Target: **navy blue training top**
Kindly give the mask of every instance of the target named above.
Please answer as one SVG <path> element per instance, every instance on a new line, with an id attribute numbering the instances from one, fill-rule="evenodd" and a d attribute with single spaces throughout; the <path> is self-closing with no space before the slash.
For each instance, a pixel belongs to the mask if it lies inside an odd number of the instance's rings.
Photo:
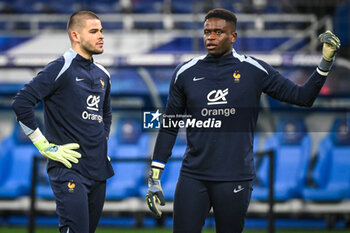
<path id="1" fill-rule="evenodd" d="M 195 58 L 178 66 L 175 70 L 171 82 L 165 115 L 174 116 L 185 113 L 193 119 L 205 121 L 211 119 L 206 126 L 202 124 L 186 128 L 187 140 L 187 148 L 182 162 L 181 174 L 202 180 L 225 181 L 233 181 L 250 180 L 255 177 L 255 172 L 253 156 L 253 140 L 259 109 L 260 97 L 263 92 L 278 100 L 301 106 L 311 107 L 326 79 L 326 76 L 321 75 L 315 70 L 303 86 L 299 86 L 281 75 L 278 71 L 263 61 L 250 57 L 238 54 L 234 50 L 231 54 L 218 58 L 209 55 Z M 170 127 L 166 119 L 167 127 L 162 126 L 158 134 L 152 160 L 165 164 L 170 156 L 177 134 L 179 127 Z M 214 127 L 218 120 L 222 122 L 219 128 Z"/>
<path id="2" fill-rule="evenodd" d="M 104 180 L 114 175 L 112 167 L 107 157 L 107 140 L 110 130 L 112 116 L 110 104 L 110 76 L 103 66 L 94 62 L 93 59 L 85 59 L 71 49 L 62 56 L 48 64 L 41 72 L 20 90 L 14 98 L 12 105 L 18 120 L 27 135 L 33 132 L 37 127 L 34 117 L 33 107 L 40 101 L 44 102 L 45 136 L 49 142 L 59 145 L 70 143 L 77 143 L 81 146 L 78 150 L 82 155 L 77 164 L 72 163 L 72 169 L 76 170 L 86 177 L 97 180 Z M 65 166 L 59 162 L 49 160 L 48 165 L 48 169 L 55 166 Z"/>

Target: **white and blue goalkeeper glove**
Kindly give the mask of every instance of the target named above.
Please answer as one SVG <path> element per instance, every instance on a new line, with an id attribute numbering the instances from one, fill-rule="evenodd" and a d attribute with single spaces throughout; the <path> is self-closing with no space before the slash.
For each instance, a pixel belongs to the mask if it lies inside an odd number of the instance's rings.
<path id="1" fill-rule="evenodd" d="M 149 172 L 148 181 L 148 190 L 146 196 L 146 201 L 148 206 L 152 213 L 156 218 L 160 218 L 162 214 L 162 213 L 157 206 L 157 204 L 159 204 L 163 206 L 165 205 L 165 201 L 161 184 L 160 180 L 163 170 L 164 169 L 160 168 L 152 166 Z"/>
<path id="2" fill-rule="evenodd" d="M 319 70 L 326 72 L 330 71 L 331 68 L 337 52 L 339 49 L 341 45 L 341 43 L 338 37 L 331 32 L 331 31 L 328 30 L 320 35 L 319 34 L 319 39 L 322 44 L 323 42 L 323 47 L 322 51 L 323 55 L 322 59 L 319 65 L 318 66 Z"/>
<path id="3" fill-rule="evenodd" d="M 72 166 L 71 162 L 74 163 L 78 163 L 78 158 L 81 158 L 81 154 L 78 152 L 73 150 L 80 148 L 79 144 L 75 143 L 70 143 L 62 145 L 56 145 L 52 143 L 49 143 L 47 139 L 42 134 L 39 128 L 38 128 L 31 134 L 27 136 L 32 140 L 33 143 L 42 155 L 52 160 L 60 162 L 66 166 L 67 168 L 71 168 Z"/>

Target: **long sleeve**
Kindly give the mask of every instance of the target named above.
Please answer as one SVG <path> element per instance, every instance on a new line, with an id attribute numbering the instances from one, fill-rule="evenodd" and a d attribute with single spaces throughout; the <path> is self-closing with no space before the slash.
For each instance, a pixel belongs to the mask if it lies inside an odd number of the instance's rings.
<path id="1" fill-rule="evenodd" d="M 38 127 L 34 117 L 34 113 L 33 109 L 35 105 L 53 92 L 55 87 L 55 79 L 57 75 L 63 64 L 59 62 L 55 61 L 47 65 L 43 70 L 39 72 L 37 76 L 34 78 L 19 91 L 14 98 L 12 103 L 12 107 L 17 117 L 17 121 L 20 122 L 26 134 L 28 135 Z"/>
<path id="2" fill-rule="evenodd" d="M 153 161 L 161 162 L 165 164 L 171 155 L 173 146 L 174 146 L 179 128 L 177 127 L 173 127 L 165 128 L 162 126 L 158 134 L 153 155 Z M 185 110 L 185 106 L 186 100 L 184 92 L 181 84 L 181 80 L 176 79 L 176 74 L 180 66 L 175 70 L 170 86 L 169 93 L 165 113 L 167 115 L 172 115 L 176 116 L 178 114 L 183 114 Z M 180 120 L 175 118 L 171 120 Z"/>
<path id="3" fill-rule="evenodd" d="M 110 93 L 111 85 L 110 80 L 108 84 L 107 84 L 104 103 L 103 104 L 103 116 L 104 128 L 106 132 L 106 137 L 109 137 L 110 129 L 112 121 L 112 115 L 111 104 L 111 100 Z"/>
<path id="4" fill-rule="evenodd" d="M 270 66 L 263 62 L 261 62 L 268 72 L 268 75 L 265 76 L 263 86 L 263 91 L 270 96 L 281 101 L 296 105 L 303 106 L 311 107 L 318 95 L 327 77 L 320 74 L 315 70 L 310 76 L 304 84 L 300 86 L 296 84 L 290 80 L 282 76 L 280 73 Z"/>

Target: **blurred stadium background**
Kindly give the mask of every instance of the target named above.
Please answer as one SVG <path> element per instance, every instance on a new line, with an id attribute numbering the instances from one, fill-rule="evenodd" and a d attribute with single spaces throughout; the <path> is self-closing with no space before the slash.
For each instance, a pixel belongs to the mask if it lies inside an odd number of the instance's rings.
<path id="1" fill-rule="evenodd" d="M 350 100 L 350 0 L 344 0 L 169 0 L 0 0 L 0 206 L 0 232 L 26 232 L 25 227 L 28 223 L 33 165 L 33 157 L 38 153 L 21 131 L 10 108 L 11 101 L 16 92 L 50 61 L 63 54 L 71 46 L 65 30 L 67 20 L 72 13 L 81 9 L 94 11 L 101 17 L 105 36 L 105 51 L 103 55 L 95 56 L 95 60 L 107 67 L 111 74 L 113 117 L 112 132 L 109 143 L 109 154 L 117 175 L 108 181 L 106 202 L 100 232 L 120 232 L 124 229 L 138 227 L 138 232 L 170 232 L 173 195 L 180 164 L 179 159 L 169 163 L 162 178 L 164 193 L 168 203 L 163 209 L 165 217 L 157 221 L 148 214 L 144 201 L 147 163 L 133 160 L 150 158 L 157 132 L 142 130 L 142 111 L 146 109 L 161 109 L 165 106 L 169 84 L 173 69 L 181 62 L 206 53 L 202 41 L 202 26 L 205 13 L 210 9 L 220 7 L 232 10 L 238 17 L 238 39 L 234 46 L 238 52 L 260 58 L 272 65 L 288 78 L 301 84 L 316 67 L 321 57 L 321 47 L 316 36 L 328 28 L 341 38 L 342 47 L 327 81 L 312 109 L 299 108 L 275 101 L 263 95 L 255 142 L 255 151 L 275 150 L 275 198 L 274 215 L 278 232 L 289 232 L 313 230 L 317 232 L 336 229 L 340 232 L 350 232 L 350 139 L 348 111 Z M 248 215 L 246 232 L 264 232 L 267 226 L 268 200 L 268 158 L 257 157 L 256 162 L 258 174 Z M 45 162 L 39 162 L 37 167 L 36 204 L 36 232 L 56 232 L 51 227 L 57 226 L 58 221 L 54 214 L 55 206 L 45 171 Z M 179 136 L 173 151 L 173 157 L 180 159 L 186 146 L 184 132 Z M 210 215 L 205 226 L 208 232 L 214 232 L 214 220 Z M 36 108 L 37 120 L 42 122 L 42 105 Z M 163 226 L 165 231 L 154 229 Z M 122 163 L 121 159 L 132 159 Z M 116 227 L 111 230 L 103 227 Z"/>

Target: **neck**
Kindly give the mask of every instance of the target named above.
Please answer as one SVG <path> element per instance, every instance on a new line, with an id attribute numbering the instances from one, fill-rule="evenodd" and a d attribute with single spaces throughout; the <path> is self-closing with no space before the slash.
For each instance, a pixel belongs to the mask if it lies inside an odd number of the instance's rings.
<path id="1" fill-rule="evenodd" d="M 231 50 L 224 52 L 220 54 L 209 54 L 213 57 L 216 58 L 220 58 L 228 55 L 232 53 L 232 48 Z"/>
<path id="2" fill-rule="evenodd" d="M 82 48 L 76 45 L 72 45 L 72 49 L 81 56 L 86 59 L 90 59 L 92 58 L 92 54 L 90 54 L 87 52 L 81 49 Z"/>

